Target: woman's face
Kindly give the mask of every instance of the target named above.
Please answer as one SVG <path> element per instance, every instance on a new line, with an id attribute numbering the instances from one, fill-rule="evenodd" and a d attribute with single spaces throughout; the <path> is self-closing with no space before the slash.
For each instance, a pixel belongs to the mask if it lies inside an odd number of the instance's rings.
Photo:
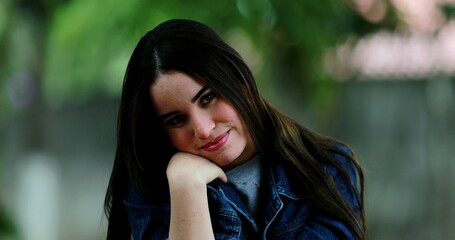
<path id="1" fill-rule="evenodd" d="M 151 86 L 150 90 L 153 106 L 175 148 L 181 151 L 199 155 L 208 159 L 224 169 L 228 170 L 252 158 L 257 151 L 251 137 L 244 124 L 237 112 L 229 102 L 211 89 L 187 75 L 180 72 L 171 72 L 159 76 Z"/>

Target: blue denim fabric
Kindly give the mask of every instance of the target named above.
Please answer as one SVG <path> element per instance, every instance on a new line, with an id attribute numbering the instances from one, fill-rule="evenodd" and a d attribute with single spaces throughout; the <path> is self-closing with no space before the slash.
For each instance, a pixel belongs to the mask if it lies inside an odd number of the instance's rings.
<path id="1" fill-rule="evenodd" d="M 272 163 L 268 170 L 266 183 L 262 199 L 265 204 L 260 210 L 264 217 L 254 220 L 247 208 L 233 187 L 229 184 L 216 180 L 208 185 L 208 192 L 209 206 L 212 224 L 216 239 L 325 239 L 355 239 L 343 223 L 339 222 L 315 208 L 306 195 L 304 190 L 295 180 L 290 178 L 283 166 L 277 163 Z M 134 190 L 130 188 L 128 196 L 123 200 L 127 209 L 134 239 L 167 239 L 170 219 L 170 206 L 150 206 L 145 203 Z M 332 166 L 326 165 L 325 169 L 333 178 L 342 195 L 358 213 L 359 203 L 357 199 L 358 190 Z M 357 181 L 355 169 L 342 155 L 335 155 L 335 157 L 349 173 L 355 184 Z"/>

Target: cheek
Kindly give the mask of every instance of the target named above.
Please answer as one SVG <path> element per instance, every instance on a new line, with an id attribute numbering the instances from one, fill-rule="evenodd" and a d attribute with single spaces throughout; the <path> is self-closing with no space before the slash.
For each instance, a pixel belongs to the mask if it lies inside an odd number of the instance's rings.
<path id="1" fill-rule="evenodd" d="M 224 119 L 232 123 L 233 124 L 242 131 L 242 133 L 244 132 L 246 128 L 237 112 L 236 111 L 231 105 L 227 104 L 225 104 L 222 108 L 221 110 L 222 114 L 224 117 Z"/>
<path id="2" fill-rule="evenodd" d="M 235 122 L 239 122 L 241 121 L 239 116 L 236 111 L 227 101 L 223 99 L 223 100 L 218 106 L 216 113 L 219 117 L 228 121 Z"/>
<path id="3" fill-rule="evenodd" d="M 174 147 L 181 151 L 185 151 L 188 150 L 191 144 L 191 138 L 188 137 L 188 133 L 187 135 L 183 130 L 172 130 L 167 132 L 170 139 Z"/>

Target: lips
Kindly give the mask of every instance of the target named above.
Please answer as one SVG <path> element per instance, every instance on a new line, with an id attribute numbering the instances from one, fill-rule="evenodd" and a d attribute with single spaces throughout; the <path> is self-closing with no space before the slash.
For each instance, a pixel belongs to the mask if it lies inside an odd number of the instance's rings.
<path id="1" fill-rule="evenodd" d="M 229 131 L 217 137 L 212 141 L 208 143 L 201 147 L 201 149 L 206 150 L 204 151 L 212 152 L 217 150 L 224 146 L 224 145 L 227 141 L 229 137 Z"/>

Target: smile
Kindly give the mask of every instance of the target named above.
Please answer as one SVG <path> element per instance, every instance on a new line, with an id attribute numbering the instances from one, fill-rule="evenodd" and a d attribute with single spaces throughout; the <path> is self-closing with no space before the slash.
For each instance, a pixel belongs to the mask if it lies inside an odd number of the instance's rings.
<path id="1" fill-rule="evenodd" d="M 219 136 L 212 141 L 208 143 L 201 147 L 201 149 L 206 150 L 204 151 L 212 152 L 217 150 L 224 146 L 224 145 L 227 141 L 229 137 L 229 131 Z"/>

